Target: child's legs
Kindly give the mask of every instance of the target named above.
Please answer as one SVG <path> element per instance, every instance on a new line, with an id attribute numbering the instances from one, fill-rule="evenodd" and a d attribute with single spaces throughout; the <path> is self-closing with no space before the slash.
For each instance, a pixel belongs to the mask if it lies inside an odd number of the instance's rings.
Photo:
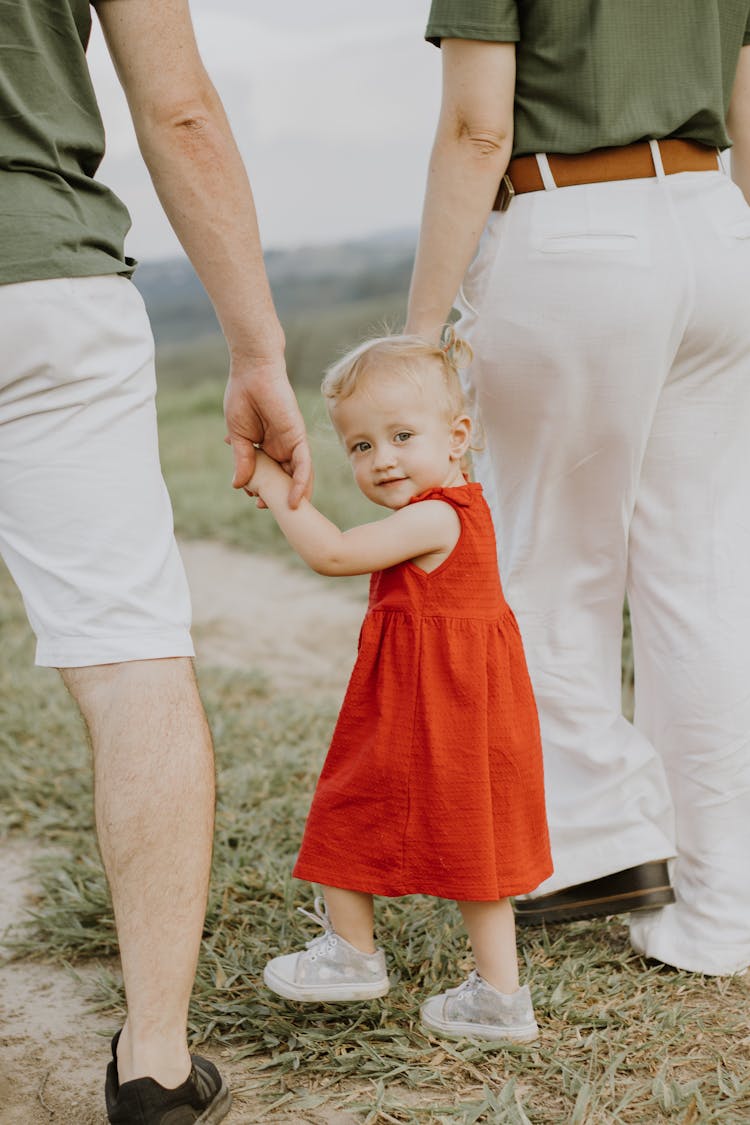
<path id="1" fill-rule="evenodd" d="M 519 982 L 515 935 L 515 925 L 513 912 L 509 898 L 498 901 L 486 902 L 458 902 L 471 943 L 478 972 L 488 984 L 507 995 L 519 990 Z"/>
<path id="2" fill-rule="evenodd" d="M 509 994 L 515 992 L 519 986 L 518 968 L 515 938 L 515 922 L 510 900 L 506 898 L 500 901 L 484 902 L 458 902 L 471 943 L 479 975 L 488 983 L 500 991 Z M 373 896 L 366 893 L 324 886 L 322 890 L 332 928 L 341 937 L 363 953 L 375 952 L 373 929 L 374 925 Z"/>
<path id="3" fill-rule="evenodd" d="M 367 893 L 324 886 L 322 890 L 332 928 L 341 937 L 363 953 L 375 953 L 374 936 L 374 923 L 373 896 Z"/>

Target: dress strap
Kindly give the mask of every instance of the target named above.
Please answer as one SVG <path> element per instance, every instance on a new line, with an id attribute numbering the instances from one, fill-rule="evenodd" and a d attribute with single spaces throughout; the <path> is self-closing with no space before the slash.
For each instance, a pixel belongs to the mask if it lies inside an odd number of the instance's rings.
<path id="1" fill-rule="evenodd" d="M 429 489 L 411 499 L 410 504 L 432 499 L 437 499 L 447 502 L 456 507 L 469 507 L 472 503 L 475 496 L 481 494 L 483 488 L 479 483 L 467 481 L 465 484 L 446 488 L 438 487 Z"/>

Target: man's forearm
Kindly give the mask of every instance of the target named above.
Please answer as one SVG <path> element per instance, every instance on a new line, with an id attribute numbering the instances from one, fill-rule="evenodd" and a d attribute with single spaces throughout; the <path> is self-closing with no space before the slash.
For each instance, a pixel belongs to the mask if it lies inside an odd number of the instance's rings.
<path id="1" fill-rule="evenodd" d="M 208 82 L 204 95 L 188 111 L 168 120 L 139 123 L 139 143 L 164 210 L 214 304 L 233 358 L 249 357 L 274 359 L 284 352 L 284 340 L 266 276 L 250 184 L 219 99 Z"/>
<path id="2" fill-rule="evenodd" d="M 234 359 L 278 363 L 283 356 L 283 335 L 275 313 L 264 267 L 250 185 L 219 98 L 202 63 L 196 43 L 187 0 L 94 0 L 110 52 L 128 101 L 138 141 L 164 210 L 213 302 Z"/>

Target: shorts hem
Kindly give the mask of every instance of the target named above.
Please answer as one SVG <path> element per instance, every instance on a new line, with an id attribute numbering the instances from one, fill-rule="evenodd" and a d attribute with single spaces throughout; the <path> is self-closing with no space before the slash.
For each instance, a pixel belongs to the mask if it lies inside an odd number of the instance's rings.
<path id="1" fill-rule="evenodd" d="M 184 657 L 195 657 L 195 651 L 189 633 L 180 632 L 168 634 L 138 634 L 130 638 L 93 639 L 81 637 L 38 641 L 34 663 L 41 667 L 67 668 L 92 666 L 142 660 Z"/>

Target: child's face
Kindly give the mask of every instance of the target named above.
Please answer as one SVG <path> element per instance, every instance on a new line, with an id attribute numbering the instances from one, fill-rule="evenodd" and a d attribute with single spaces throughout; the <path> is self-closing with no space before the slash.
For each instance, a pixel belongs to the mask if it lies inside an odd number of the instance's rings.
<path id="1" fill-rule="evenodd" d="M 333 423 L 350 460 L 356 483 L 365 496 L 376 503 L 394 510 L 405 506 L 413 498 L 431 487 L 448 487 L 464 483 L 460 460 L 468 447 L 470 436 L 470 419 L 464 415 L 452 420 L 447 415 L 445 396 L 439 383 L 428 378 L 418 383 L 402 375 L 386 372 L 381 376 L 373 374 L 349 396 L 337 401 L 331 413 Z"/>

